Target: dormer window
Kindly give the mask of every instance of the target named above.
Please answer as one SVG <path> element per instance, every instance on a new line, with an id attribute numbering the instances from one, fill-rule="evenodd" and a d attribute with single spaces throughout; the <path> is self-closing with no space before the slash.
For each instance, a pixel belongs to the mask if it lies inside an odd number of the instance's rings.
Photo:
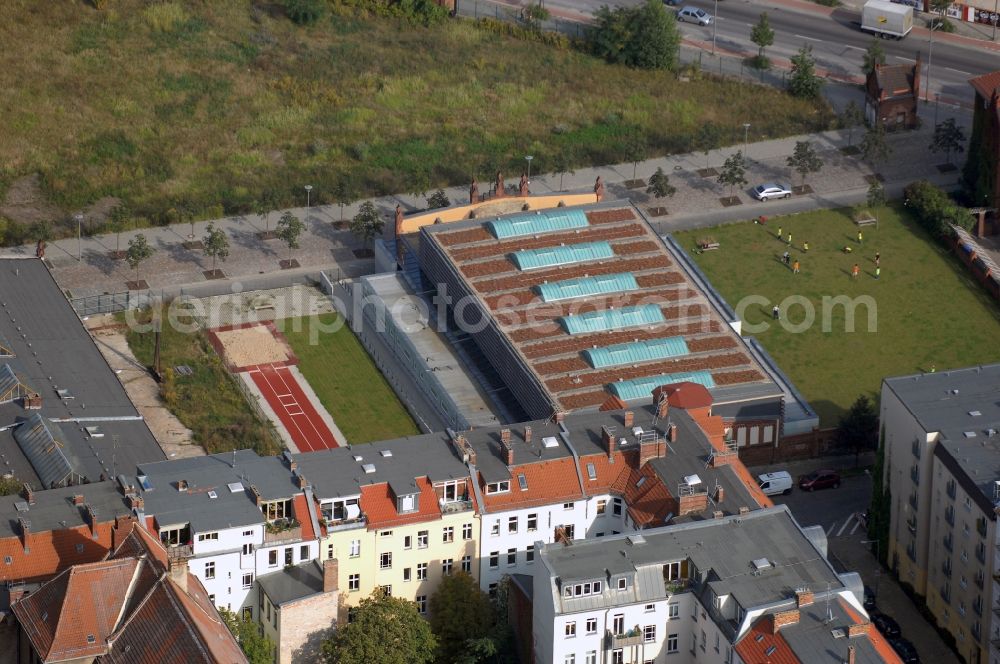
<path id="1" fill-rule="evenodd" d="M 506 493 L 510 491 L 510 480 L 500 481 L 501 482 L 488 483 L 486 486 L 486 494 L 491 494 Z"/>
<path id="2" fill-rule="evenodd" d="M 406 494 L 398 497 L 397 500 L 397 510 L 400 514 L 418 511 L 419 507 L 419 494 Z"/>
<path id="3" fill-rule="evenodd" d="M 263 514 L 268 522 L 292 517 L 292 499 L 284 499 L 280 500 L 262 502 L 260 507 Z"/>
<path id="4" fill-rule="evenodd" d="M 188 523 L 181 525 L 177 525 L 160 528 L 159 532 L 161 543 L 166 547 L 174 547 L 188 544 L 191 539 L 190 527 Z"/>
<path id="5" fill-rule="evenodd" d="M 457 502 L 461 500 L 465 500 L 465 481 L 453 480 L 435 484 L 435 489 L 442 503 L 450 503 Z"/>
<path id="6" fill-rule="evenodd" d="M 617 590 L 622 591 L 627 590 L 628 586 L 628 582 L 627 578 L 624 577 L 617 579 Z"/>
<path id="7" fill-rule="evenodd" d="M 567 584 L 563 589 L 563 597 L 570 598 L 587 596 L 601 594 L 603 584 L 599 579 L 594 581 L 571 584 Z"/>
<path id="8" fill-rule="evenodd" d="M 352 498 L 340 499 L 322 503 L 321 508 L 322 516 L 329 521 L 340 521 L 358 518 L 360 514 L 359 499 L 356 497 Z"/>

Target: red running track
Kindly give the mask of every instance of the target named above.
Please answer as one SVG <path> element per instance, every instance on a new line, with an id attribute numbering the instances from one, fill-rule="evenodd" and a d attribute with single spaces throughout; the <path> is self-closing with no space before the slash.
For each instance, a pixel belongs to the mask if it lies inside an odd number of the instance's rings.
<path id="1" fill-rule="evenodd" d="M 248 372 L 256 385 L 290 435 L 300 452 L 315 451 L 339 447 L 339 443 L 305 394 L 296 378 L 286 366 L 258 365 Z"/>

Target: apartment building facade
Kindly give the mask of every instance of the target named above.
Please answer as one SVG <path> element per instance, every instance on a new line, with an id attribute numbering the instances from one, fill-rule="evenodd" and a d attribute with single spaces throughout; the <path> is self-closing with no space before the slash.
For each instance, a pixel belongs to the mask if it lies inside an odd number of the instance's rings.
<path id="1" fill-rule="evenodd" d="M 1000 364 L 886 379 L 882 388 L 881 413 L 885 460 L 884 481 L 891 490 L 889 561 L 902 580 L 911 584 L 919 595 L 923 596 L 938 625 L 954 635 L 957 649 L 968 662 L 1000 662 L 1000 583 L 1000 545 L 995 518 L 1000 499 L 1000 408 L 995 397 L 1000 390 Z"/>

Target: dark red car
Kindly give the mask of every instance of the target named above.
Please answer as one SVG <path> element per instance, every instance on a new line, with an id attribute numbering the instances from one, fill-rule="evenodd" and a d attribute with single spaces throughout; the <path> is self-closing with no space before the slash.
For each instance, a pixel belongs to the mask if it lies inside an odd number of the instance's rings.
<path id="1" fill-rule="evenodd" d="M 839 488 L 841 479 L 840 476 L 836 471 L 830 470 L 818 470 L 800 478 L 799 483 L 800 490 L 811 491 L 818 489 L 831 488 Z"/>

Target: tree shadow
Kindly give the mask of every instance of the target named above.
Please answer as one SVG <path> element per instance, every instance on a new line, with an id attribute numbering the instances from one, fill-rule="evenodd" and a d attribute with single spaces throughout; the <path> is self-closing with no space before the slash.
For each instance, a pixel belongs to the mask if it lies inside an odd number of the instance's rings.
<path id="1" fill-rule="evenodd" d="M 115 274 L 118 264 L 127 265 L 124 260 L 118 261 L 112 258 L 107 250 L 98 250 L 88 249 L 83 254 L 84 262 L 97 268 L 100 272 L 106 276 L 110 276 Z"/>
<path id="2" fill-rule="evenodd" d="M 202 261 L 202 256 L 191 250 L 187 249 L 180 243 L 169 243 L 164 248 L 164 252 L 168 255 L 170 259 L 179 264 L 196 265 L 204 269 L 205 266 Z"/>

